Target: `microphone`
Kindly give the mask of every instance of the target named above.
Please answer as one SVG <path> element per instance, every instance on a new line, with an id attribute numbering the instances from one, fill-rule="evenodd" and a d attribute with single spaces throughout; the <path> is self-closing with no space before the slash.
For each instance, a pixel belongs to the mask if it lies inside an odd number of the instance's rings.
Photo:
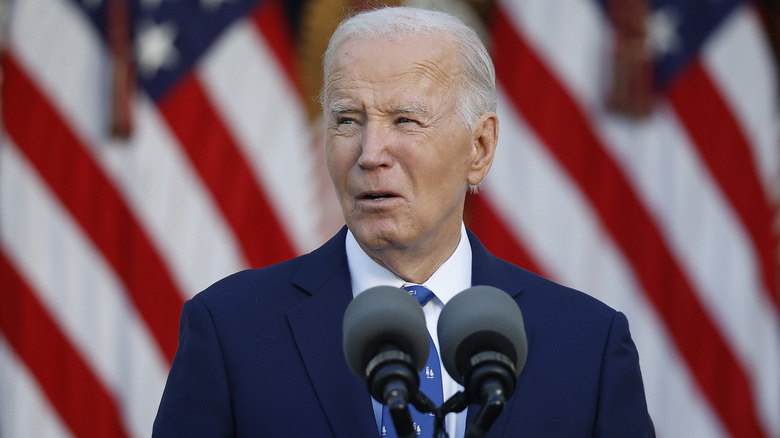
<path id="1" fill-rule="evenodd" d="M 527 342 L 522 314 L 516 302 L 506 293 L 494 287 L 486 286 L 475 286 L 460 292 L 445 305 L 440 315 L 437 327 L 442 361 L 449 374 L 459 383 L 464 386 L 467 397 L 483 406 L 467 432 L 466 437 L 484 436 L 503 409 L 507 400 L 515 391 L 516 379 L 525 364 L 527 356 Z"/>
<path id="2" fill-rule="evenodd" d="M 419 375 L 426 363 L 429 352 L 429 339 L 423 311 L 417 300 L 401 289 L 388 286 L 379 286 L 367 290 L 356 296 L 348 306 L 343 319 L 343 349 L 349 369 L 361 380 L 366 382 L 370 393 L 376 400 L 388 406 L 398 436 L 416 437 L 407 403 L 417 398 L 419 386 Z"/>

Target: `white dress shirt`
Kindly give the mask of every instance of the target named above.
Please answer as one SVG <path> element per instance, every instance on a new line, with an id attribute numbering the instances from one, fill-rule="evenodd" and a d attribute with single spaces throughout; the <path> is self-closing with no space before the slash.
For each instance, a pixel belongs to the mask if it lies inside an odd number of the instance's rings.
<path id="1" fill-rule="evenodd" d="M 472 254 L 465 226 L 461 223 L 461 233 L 458 245 L 454 252 L 423 285 L 432 291 L 437 296 L 423 307 L 427 328 L 438 350 L 437 322 L 442 309 L 447 302 L 458 293 L 471 286 Z M 372 287 L 384 285 L 401 288 L 406 282 L 378 264 L 363 251 L 349 230 L 346 239 L 346 251 L 351 278 L 353 297 Z M 465 434 L 466 411 L 456 414 L 449 414 L 445 419 L 445 425 L 449 438 L 462 438 Z M 441 363 L 443 394 L 445 401 L 457 392 L 463 389 L 448 373 Z M 377 427 L 381 428 L 382 405 L 372 398 Z"/>

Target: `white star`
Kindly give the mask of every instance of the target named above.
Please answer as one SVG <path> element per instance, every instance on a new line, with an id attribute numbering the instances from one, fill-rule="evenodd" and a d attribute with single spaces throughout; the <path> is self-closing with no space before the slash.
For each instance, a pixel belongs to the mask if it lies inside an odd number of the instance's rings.
<path id="1" fill-rule="evenodd" d="M 648 17 L 647 25 L 648 35 L 648 43 L 651 50 L 655 53 L 661 55 L 669 54 L 678 51 L 681 47 L 682 43 L 680 37 L 677 32 L 677 28 L 679 24 L 679 19 L 673 11 L 669 9 L 662 9 L 654 12 Z"/>
<path id="2" fill-rule="evenodd" d="M 175 66 L 179 59 L 179 55 L 174 45 L 177 32 L 175 24 L 171 23 L 164 23 L 159 25 L 147 24 L 140 29 L 137 44 L 137 58 L 139 67 L 141 74 L 148 77 L 154 75 L 162 68 L 170 69 Z"/>

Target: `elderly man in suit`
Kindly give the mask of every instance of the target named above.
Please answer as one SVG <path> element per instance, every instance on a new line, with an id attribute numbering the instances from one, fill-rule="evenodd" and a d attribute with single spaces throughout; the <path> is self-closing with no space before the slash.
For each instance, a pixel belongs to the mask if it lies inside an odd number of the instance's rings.
<path id="1" fill-rule="evenodd" d="M 351 374 L 342 353 L 342 318 L 352 297 L 376 285 L 424 285 L 436 295 L 423 309 L 432 340 L 436 343 L 436 320 L 444 305 L 459 292 L 474 285 L 491 285 L 508 293 L 522 309 L 528 340 L 528 358 L 514 393 L 488 437 L 642 437 L 655 435 L 646 405 L 637 353 L 624 315 L 586 295 L 551 282 L 491 255 L 463 224 L 465 194 L 479 185 L 491 168 L 498 137 L 495 79 L 491 58 L 475 33 L 450 15 L 408 8 L 385 8 L 355 15 L 339 25 L 324 57 L 324 86 L 321 96 L 324 115 L 326 161 L 347 225 L 326 244 L 309 254 L 270 267 L 244 271 L 221 280 L 186 303 L 182 313 L 179 345 L 155 423 L 155 437 L 376 437 L 385 432 L 386 415 L 361 381 Z M 479 406 L 471 406 L 461 413 L 448 415 L 445 422 L 450 437 L 462 437 Z M 444 400 L 462 388 L 444 371 L 441 384 Z"/>

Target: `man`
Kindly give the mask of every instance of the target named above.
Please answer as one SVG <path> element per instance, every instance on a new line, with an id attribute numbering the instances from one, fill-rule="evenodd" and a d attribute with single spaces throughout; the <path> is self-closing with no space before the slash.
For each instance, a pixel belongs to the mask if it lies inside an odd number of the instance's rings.
<path id="1" fill-rule="evenodd" d="M 346 227 L 315 252 L 266 268 L 241 272 L 219 282 L 184 304 L 178 349 L 155 424 L 154 436 L 376 437 L 385 422 L 381 405 L 371 399 L 364 384 L 351 374 L 343 358 L 341 328 L 344 312 L 353 296 L 373 286 L 415 284 L 427 286 L 437 296 L 424 307 L 428 328 L 435 343 L 437 315 L 452 296 L 473 285 L 491 285 L 509 293 L 523 311 L 529 347 L 528 358 L 515 392 L 488 436 L 642 437 L 655 435 L 646 406 L 637 354 L 624 316 L 590 297 L 555 284 L 492 256 L 462 224 L 465 194 L 484 179 L 492 163 L 498 136 L 494 71 L 489 56 L 474 32 L 449 15 L 405 8 L 387 8 L 360 14 L 342 23 L 332 38 L 324 60 L 324 86 L 321 97 L 324 112 L 327 165 L 343 211 Z M 470 406 L 465 413 L 448 415 L 446 424 L 450 437 L 461 437 L 479 406 Z M 460 389 L 446 373 L 442 375 L 444 400 Z"/>

